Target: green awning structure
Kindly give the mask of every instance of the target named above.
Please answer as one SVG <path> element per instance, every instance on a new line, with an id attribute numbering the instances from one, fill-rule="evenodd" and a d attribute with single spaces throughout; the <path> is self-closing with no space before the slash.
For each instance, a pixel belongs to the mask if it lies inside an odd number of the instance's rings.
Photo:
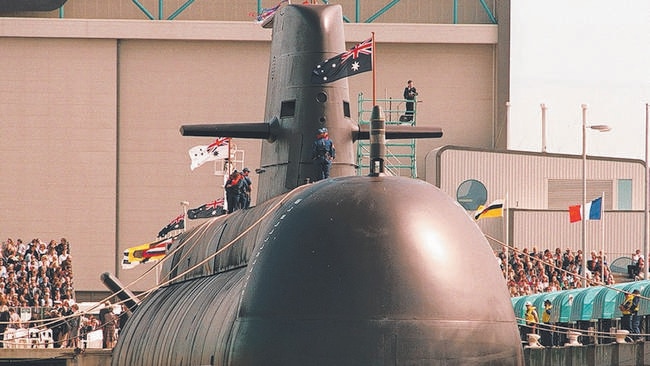
<path id="1" fill-rule="evenodd" d="M 617 316 L 615 313 L 618 307 L 618 302 L 620 292 L 603 288 L 603 290 L 597 294 L 594 300 L 594 305 L 595 309 L 592 315 L 594 319 L 612 319 L 620 317 L 620 311 Z M 624 283 L 610 286 L 619 290 L 624 290 L 624 287 L 628 285 L 628 283 Z"/>
<path id="2" fill-rule="evenodd" d="M 543 307 L 543 298 L 541 301 L 541 308 L 536 302 L 536 300 L 546 294 L 533 294 L 535 295 L 524 296 L 512 298 L 511 299 L 518 324 L 522 325 L 525 324 L 525 314 L 526 310 L 525 303 L 528 301 L 532 302 L 535 307 L 537 308 L 538 314 Z"/>
<path id="3" fill-rule="evenodd" d="M 590 287 L 578 292 L 575 296 L 570 311 L 569 322 L 584 321 L 592 320 L 592 316 L 594 308 L 595 298 L 599 293 L 609 291 L 609 288 L 599 286 L 597 287 Z"/>
<path id="4" fill-rule="evenodd" d="M 544 308 L 543 304 L 546 299 L 550 300 L 553 306 L 551 314 L 551 321 L 559 323 L 573 323 L 579 321 L 595 321 L 601 319 L 613 319 L 623 316 L 617 306 L 624 301 L 625 292 L 631 292 L 637 289 L 641 292 L 641 297 L 650 298 L 650 280 L 621 283 L 609 287 L 601 286 L 544 293 L 511 298 L 515 315 L 518 319 L 518 324 L 524 324 L 525 304 L 529 300 L 536 308 L 541 320 L 541 313 Z M 639 309 L 639 315 L 650 315 L 650 302 L 641 299 Z"/>

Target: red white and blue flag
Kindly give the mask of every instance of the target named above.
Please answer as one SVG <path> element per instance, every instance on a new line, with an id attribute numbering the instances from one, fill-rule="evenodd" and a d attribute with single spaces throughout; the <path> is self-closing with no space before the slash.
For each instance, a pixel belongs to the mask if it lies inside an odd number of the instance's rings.
<path id="1" fill-rule="evenodd" d="M 191 170 L 193 170 L 207 162 L 221 159 L 225 159 L 228 155 L 229 138 L 218 137 L 212 144 L 195 146 L 188 151 L 191 159 Z"/>
<path id="2" fill-rule="evenodd" d="M 251 14 L 256 17 L 255 18 L 257 22 L 261 22 L 275 14 L 275 13 L 280 7 L 283 3 L 286 3 L 290 1 L 288 0 L 282 0 L 275 6 L 271 8 L 262 8 L 259 13 L 260 14 Z"/>
<path id="3" fill-rule="evenodd" d="M 322 84 L 332 82 L 337 80 L 364 72 L 372 70 L 372 54 L 374 46 L 373 38 L 371 37 L 356 45 L 349 50 L 333 57 L 320 63 L 313 69 L 311 79 L 314 84 Z"/>
<path id="4" fill-rule="evenodd" d="M 164 237 L 170 232 L 177 230 L 181 230 L 185 228 L 185 219 L 184 214 L 177 216 L 174 220 L 173 220 L 158 233 L 158 237 L 160 238 Z"/>
<path id="5" fill-rule="evenodd" d="M 579 205 L 569 206 L 569 213 L 570 223 L 581 221 L 582 219 L 589 220 L 600 220 L 602 215 L 602 197 L 598 197 L 590 202 L 583 206 Z"/>
<path id="6" fill-rule="evenodd" d="M 200 206 L 194 209 L 189 209 L 187 212 L 188 219 L 192 220 L 194 219 L 207 218 L 219 216 L 224 214 L 227 212 L 224 208 L 224 198 L 218 199 Z"/>

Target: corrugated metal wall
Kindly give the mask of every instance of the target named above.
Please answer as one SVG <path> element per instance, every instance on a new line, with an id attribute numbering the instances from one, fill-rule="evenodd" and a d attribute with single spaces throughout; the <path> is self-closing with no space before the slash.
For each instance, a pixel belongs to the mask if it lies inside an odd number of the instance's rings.
<path id="1" fill-rule="evenodd" d="M 580 156 L 523 152 L 494 151 L 448 146 L 431 152 L 426 159 L 426 179 L 454 197 L 458 186 L 467 179 L 475 179 L 481 181 L 487 188 L 489 201 L 500 198 L 508 198 L 508 206 L 513 208 L 536 209 L 547 209 L 552 208 L 549 202 L 553 202 L 553 207 L 568 207 L 579 203 L 582 199 L 582 191 L 571 188 L 577 184 L 582 187 L 582 160 Z M 586 172 L 588 198 L 599 196 L 603 190 L 602 181 L 612 181 L 612 197 L 606 200 L 606 207 L 617 207 L 617 179 L 632 179 L 632 210 L 642 210 L 644 206 L 644 161 L 633 159 L 619 159 L 588 157 Z M 570 180 L 574 183 L 564 185 L 575 192 L 574 196 L 558 190 L 549 190 L 549 181 Z M 563 203 L 557 200 L 562 198 Z"/>
<path id="2" fill-rule="evenodd" d="M 426 159 L 426 179 L 454 198 L 459 185 L 467 179 L 475 179 L 486 185 L 489 201 L 507 198 L 506 205 L 509 209 L 508 241 L 520 249 L 536 247 L 540 249 L 570 248 L 575 251 L 582 248 L 582 223 L 569 223 L 568 207 L 582 202 L 582 156 L 520 152 L 492 151 L 448 146 L 430 152 Z M 645 179 L 644 162 L 636 159 L 591 158 L 587 160 L 586 176 L 588 201 L 605 192 L 605 212 L 601 221 L 588 221 L 586 227 L 587 251 L 604 249 L 611 261 L 619 256 L 630 255 L 637 248 L 643 248 L 644 233 Z M 480 219 L 477 223 L 486 235 L 501 241 L 506 239 L 504 218 Z M 616 210 L 618 194 L 616 182 L 620 179 L 632 180 L 632 211 Z M 495 250 L 500 249 L 500 243 L 489 240 Z"/>
<path id="3" fill-rule="evenodd" d="M 560 248 L 563 250 L 569 248 L 575 252 L 582 248 L 582 222 L 570 223 L 567 211 L 526 210 L 512 209 L 509 214 L 510 222 L 508 229 L 508 241 L 511 247 L 531 249 L 535 247 L 540 250 Z M 642 249 L 644 245 L 644 219 L 642 211 L 605 211 L 602 221 L 586 221 L 586 246 L 587 252 L 604 250 L 610 263 L 615 259 L 621 256 L 631 256 L 635 249 Z M 486 236 L 494 251 L 500 251 L 505 240 L 505 233 L 506 229 L 504 218 L 481 219 L 476 222 Z"/>
<path id="4" fill-rule="evenodd" d="M 580 203 L 575 201 L 575 197 L 582 197 L 583 184 L 582 180 L 570 179 L 547 179 L 548 192 L 547 196 L 548 198 L 547 209 L 565 209 L 570 205 Z M 589 179 L 587 182 L 586 199 L 589 201 L 597 197 L 604 196 L 603 209 L 611 209 L 614 207 L 613 202 L 613 193 L 616 186 L 617 188 L 616 179 L 596 180 Z"/>
<path id="5" fill-rule="evenodd" d="M 510 235 L 512 244 L 521 249 L 535 246 L 539 249 L 569 248 L 576 252 L 581 246 L 582 222 L 569 223 L 568 212 L 562 211 L 511 210 L 512 231 Z M 603 250 L 607 255 L 610 263 L 619 256 L 631 256 L 634 250 L 643 248 L 644 228 L 644 219 L 642 211 L 605 211 L 601 220 L 586 221 L 586 252 Z"/>

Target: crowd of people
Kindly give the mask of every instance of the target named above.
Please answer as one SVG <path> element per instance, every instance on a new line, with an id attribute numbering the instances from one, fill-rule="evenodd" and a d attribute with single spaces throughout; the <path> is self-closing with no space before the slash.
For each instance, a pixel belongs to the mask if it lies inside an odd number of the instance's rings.
<path id="1" fill-rule="evenodd" d="M 569 248 L 563 251 L 559 247 L 552 251 L 548 248 L 541 252 L 534 246 L 530 251 L 526 248 L 519 250 L 515 248 L 511 251 L 505 250 L 495 253 L 503 274 L 507 281 L 509 292 L 512 297 L 579 288 L 583 287 L 582 250 L 573 251 Z M 525 342 L 529 333 L 540 334 L 539 344 L 546 347 L 561 346 L 567 341 L 567 333 L 569 329 L 561 327 L 551 321 L 552 302 L 547 298 L 540 313 L 530 300 L 525 303 L 525 311 L 523 315 L 525 325 L 520 326 L 521 337 Z M 627 294 L 624 301 L 619 306 L 622 314 L 621 328 L 629 332 L 631 340 L 643 340 L 640 329 L 639 302 L 639 289 Z M 607 285 L 612 285 L 615 281 L 604 253 L 591 251 L 586 264 L 585 274 L 588 286 Z M 633 279 L 638 280 L 642 275 L 644 268 L 644 257 L 638 249 L 632 255 L 632 263 L 628 269 Z"/>
<path id="2" fill-rule="evenodd" d="M 81 314 L 75 300 L 73 282 L 72 259 L 70 252 L 70 244 L 65 238 L 44 242 L 36 238 L 25 244 L 21 239 L 8 238 L 0 245 L 0 339 L 7 330 L 25 328 L 51 329 L 53 345 L 57 347 L 80 347 L 87 333 L 99 329 L 114 331 L 119 325 L 118 316 L 106 315 L 106 311 L 98 313 L 101 320 L 92 315 Z M 105 334 L 104 347 L 111 347 L 116 339 L 113 335 Z M 29 317 L 20 316 L 25 309 L 29 309 Z M 109 305 L 104 309 L 113 309 Z M 0 342 L 0 348 L 4 343 Z"/>
<path id="3" fill-rule="evenodd" d="M 7 307 L 53 307 L 55 303 L 61 303 L 65 300 L 74 300 L 73 274 L 72 267 L 72 257 L 70 253 L 70 245 L 66 239 L 62 237 L 59 241 L 51 240 L 47 243 L 36 238 L 26 244 L 20 239 L 14 240 L 9 238 L 2 242 L 0 249 L 1 254 L 0 261 L 0 295 L 5 295 Z"/>
<path id="4" fill-rule="evenodd" d="M 578 288 L 582 287 L 583 272 L 586 276 L 588 285 L 610 285 L 616 282 L 610 270 L 606 255 L 602 252 L 591 251 L 586 270 L 582 271 L 583 254 L 581 250 L 574 251 L 569 248 L 563 251 L 559 247 L 554 250 L 546 249 L 542 251 L 534 247 L 530 251 L 529 248 L 509 250 L 504 249 L 495 253 L 503 274 L 507 281 L 507 286 L 512 297 L 548 292 Z"/>
<path id="5" fill-rule="evenodd" d="M 88 334 L 96 330 L 102 330 L 102 348 L 114 348 L 119 330 L 127 319 L 127 312 L 123 306 L 119 316 L 114 311 L 114 307 L 108 302 L 104 303 L 104 307 L 100 309 L 97 316 L 80 312 L 78 304 L 72 301 L 65 300 L 61 303 L 49 308 L 42 308 L 43 312 L 32 311 L 28 320 L 23 320 L 16 310 L 21 308 L 7 307 L 7 297 L 0 294 L 0 348 L 4 348 L 4 336 L 8 330 L 29 329 L 50 329 L 52 338 L 52 348 L 82 348 L 82 340 L 87 339 Z"/>

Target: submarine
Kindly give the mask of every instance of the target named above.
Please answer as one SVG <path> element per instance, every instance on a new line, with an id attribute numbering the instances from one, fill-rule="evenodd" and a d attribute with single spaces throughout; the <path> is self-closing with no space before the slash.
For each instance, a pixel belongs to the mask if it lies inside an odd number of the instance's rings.
<path id="1" fill-rule="evenodd" d="M 178 236 L 161 265 L 160 285 L 146 297 L 128 303 L 131 313 L 113 351 L 111 365 L 523 365 L 522 347 L 510 298 L 493 254 L 483 234 L 463 208 L 436 187 L 421 180 L 387 175 L 383 171 L 384 139 L 442 137 L 440 127 L 386 126 L 380 107 L 373 108 L 371 127 L 360 126 L 350 118 L 348 82 L 345 78 L 324 84 L 314 84 L 310 77 L 315 65 L 346 50 L 341 5 L 284 5 L 262 25 L 273 29 L 264 122 L 248 122 L 183 125 L 182 136 L 211 136 L 262 139 L 256 206 L 208 220 Z M 317 130 L 327 128 L 337 150 L 329 178 L 317 181 L 310 150 Z M 368 176 L 356 176 L 354 142 L 370 138 L 371 170 Z M 111 286 L 121 299 L 134 298 L 124 291 Z"/>

